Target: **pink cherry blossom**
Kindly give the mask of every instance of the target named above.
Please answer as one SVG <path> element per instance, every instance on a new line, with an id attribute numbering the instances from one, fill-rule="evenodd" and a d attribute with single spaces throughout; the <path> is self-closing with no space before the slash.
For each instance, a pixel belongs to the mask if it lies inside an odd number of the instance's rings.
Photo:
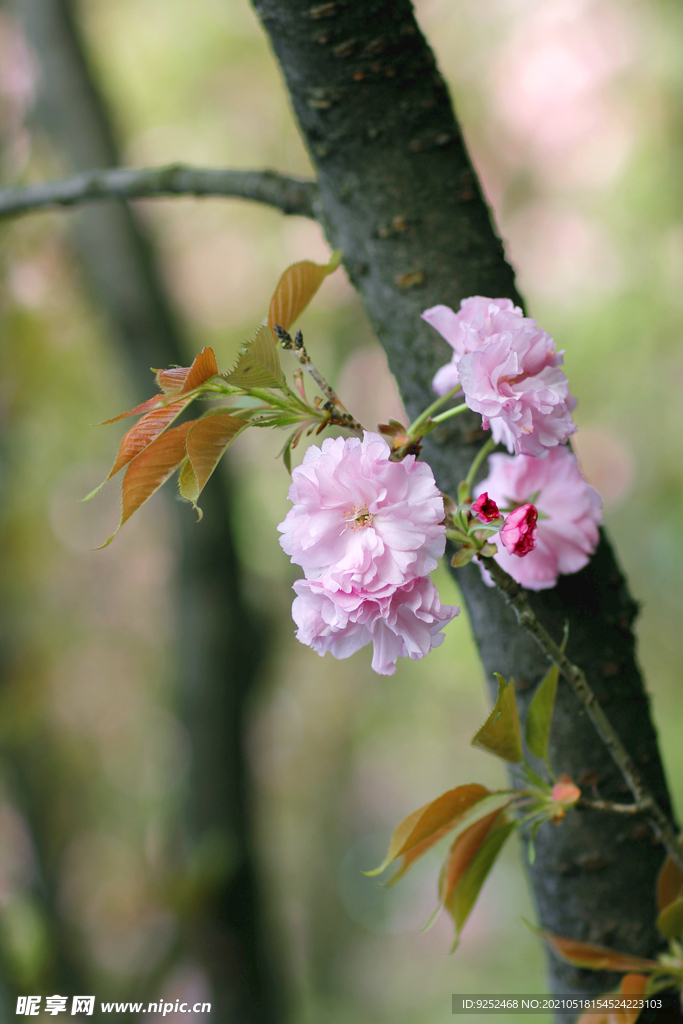
<path id="1" fill-rule="evenodd" d="M 538 511 L 536 548 L 522 558 L 509 553 L 495 535 L 488 541 L 498 546 L 496 560 L 519 583 L 531 590 L 547 589 L 555 585 L 559 575 L 577 572 L 587 564 L 598 543 L 598 526 L 601 521 L 601 500 L 598 494 L 583 478 L 575 456 L 567 446 L 554 448 L 542 459 L 525 456 L 512 457 L 502 454 L 494 454 L 489 458 L 490 474 L 478 487 L 478 492 L 486 491 L 502 507 L 514 508 L 532 501 Z M 491 582 L 483 566 L 479 562 L 486 582 Z"/>
<path id="2" fill-rule="evenodd" d="M 439 394 L 443 394 L 452 389 L 459 380 L 457 365 L 460 358 L 467 352 L 482 346 L 486 338 L 510 328 L 510 317 L 521 318 L 523 312 L 508 299 L 490 299 L 479 296 L 463 299 L 459 313 L 444 305 L 438 305 L 427 310 L 422 314 L 422 318 L 432 325 L 444 338 L 454 350 L 452 360 L 438 371 L 433 382 L 434 390 Z"/>
<path id="3" fill-rule="evenodd" d="M 380 435 L 366 431 L 362 442 L 357 438 L 326 439 L 321 447 L 309 446 L 302 464 L 293 470 L 289 497 L 294 505 L 278 528 L 282 534 L 280 543 L 293 562 L 302 566 L 307 580 L 322 580 L 330 591 L 375 593 L 387 587 L 397 587 L 431 572 L 445 549 L 444 503 L 430 467 L 410 456 L 399 462 L 389 461 L 390 447 Z"/>
<path id="4" fill-rule="evenodd" d="M 420 659 L 444 640 L 443 627 L 459 613 L 460 608 L 441 605 L 437 589 L 426 576 L 411 581 L 401 587 L 387 587 L 370 595 L 361 591 L 330 591 L 321 580 L 300 580 L 293 585 L 298 596 L 293 603 L 292 615 L 298 627 L 297 638 L 321 655 L 330 651 L 335 658 L 346 658 L 368 644 L 373 643 L 372 667 L 378 674 L 394 674 L 397 657 Z"/>
<path id="5" fill-rule="evenodd" d="M 519 507 L 507 516 L 499 534 L 502 543 L 508 553 L 520 557 L 525 556 L 536 548 L 537 526 L 538 513 L 533 504 L 528 503 Z"/>
<path id="6" fill-rule="evenodd" d="M 576 428 L 570 415 L 577 402 L 569 393 L 567 377 L 561 367 L 563 354 L 556 351 L 553 339 L 538 327 L 534 320 L 523 316 L 520 309 L 505 299 L 488 299 L 478 296 L 463 301 L 460 312 L 456 313 L 444 306 L 436 306 L 422 314 L 449 342 L 454 350 L 452 361 L 437 372 L 433 384 L 435 390 L 442 395 L 460 381 L 467 406 L 482 415 L 485 428 L 491 427 L 493 438 L 517 453 L 542 457 L 548 449 L 564 443 Z"/>

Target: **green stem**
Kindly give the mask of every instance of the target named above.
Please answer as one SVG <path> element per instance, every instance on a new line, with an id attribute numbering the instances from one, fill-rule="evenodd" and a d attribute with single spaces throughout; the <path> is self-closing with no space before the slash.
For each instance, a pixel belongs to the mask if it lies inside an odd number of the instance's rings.
<path id="1" fill-rule="evenodd" d="M 473 485 L 476 474 L 483 461 L 493 449 L 495 446 L 495 442 L 491 436 L 482 447 L 474 459 L 471 465 L 466 479 L 466 483 L 470 492 Z"/>
<path id="2" fill-rule="evenodd" d="M 458 383 L 445 394 L 436 400 L 418 416 L 416 420 L 411 423 L 408 429 L 408 436 L 412 437 L 417 430 L 427 418 L 455 395 L 461 388 L 461 384 Z"/>
<path id="3" fill-rule="evenodd" d="M 456 406 L 437 416 L 432 418 L 431 422 L 434 424 L 439 424 L 463 412 L 467 411 L 468 407 L 466 403 Z"/>

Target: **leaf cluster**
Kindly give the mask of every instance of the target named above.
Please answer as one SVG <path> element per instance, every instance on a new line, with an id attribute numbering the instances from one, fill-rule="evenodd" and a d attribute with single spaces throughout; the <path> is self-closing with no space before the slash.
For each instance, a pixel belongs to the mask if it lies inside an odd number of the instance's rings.
<path id="1" fill-rule="evenodd" d="M 449 833 L 455 833 L 441 870 L 438 885 L 438 906 L 430 922 L 443 907 L 450 916 L 455 928 L 454 949 L 484 883 L 509 837 L 524 822 L 533 821 L 532 831 L 548 820 L 560 820 L 565 812 L 554 797 L 552 787 L 538 776 L 526 762 L 513 682 L 498 675 L 498 696 L 492 711 L 472 740 L 473 745 L 521 768 L 527 784 L 523 789 L 491 791 L 476 782 L 459 786 L 413 812 L 395 829 L 384 862 L 368 875 L 377 875 L 400 858 L 400 867 L 387 884 L 392 885 L 399 881 L 418 859 Z M 527 721 L 526 741 L 533 754 L 547 761 L 549 736 L 558 678 L 557 671 L 551 669 L 534 696 Z M 521 816 L 511 817 L 511 811 L 523 812 Z"/>
<path id="2" fill-rule="evenodd" d="M 104 482 L 83 500 L 90 500 L 116 473 L 125 468 L 121 490 L 121 515 L 116 531 L 102 546 L 109 544 L 124 524 L 177 470 L 180 496 L 191 503 L 201 517 L 198 499 L 226 450 L 250 426 L 281 428 L 296 427 L 281 450 L 286 466 L 291 472 L 291 451 L 305 431 L 322 430 L 331 419 L 318 398 L 313 405 L 307 400 L 300 375 L 298 393 L 288 386 L 273 331 L 276 323 L 287 329 L 306 308 L 327 276 L 339 266 L 341 253 L 337 250 L 326 265 L 303 260 L 284 271 L 270 301 L 267 319 L 243 349 L 231 371 L 220 374 L 212 348 L 203 348 L 189 367 L 175 367 L 154 371 L 159 393 L 143 403 L 104 422 L 111 423 L 132 415 L 140 417 L 122 438 L 112 467 Z M 194 400 L 247 399 L 245 404 L 210 410 L 200 417 L 173 425 Z"/>

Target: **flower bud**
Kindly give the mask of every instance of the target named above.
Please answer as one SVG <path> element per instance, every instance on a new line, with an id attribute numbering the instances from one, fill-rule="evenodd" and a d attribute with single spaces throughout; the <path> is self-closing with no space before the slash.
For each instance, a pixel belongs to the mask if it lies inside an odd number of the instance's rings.
<path id="1" fill-rule="evenodd" d="M 581 791 L 571 779 L 566 775 L 561 775 L 552 790 L 552 799 L 556 807 L 553 817 L 553 821 L 559 821 L 565 816 L 566 810 L 572 807 L 577 803 L 581 796 Z"/>
<path id="2" fill-rule="evenodd" d="M 536 508 L 531 504 L 524 504 L 508 515 L 500 532 L 500 538 L 508 553 L 522 557 L 535 549 L 537 542 L 537 525 L 538 514 Z"/>
<path id="3" fill-rule="evenodd" d="M 488 523 L 500 518 L 501 514 L 496 503 L 489 497 L 487 492 L 483 492 L 475 501 L 471 507 L 472 514 L 482 521 Z"/>

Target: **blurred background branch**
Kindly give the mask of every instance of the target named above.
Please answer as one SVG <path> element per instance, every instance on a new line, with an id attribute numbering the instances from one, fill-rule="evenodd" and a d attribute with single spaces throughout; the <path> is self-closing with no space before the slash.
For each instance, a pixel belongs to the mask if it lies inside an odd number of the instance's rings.
<path id="1" fill-rule="evenodd" d="M 246 1024 L 279 1020 L 280 992 L 264 915 L 258 871 L 254 858 L 251 795 L 244 750 L 246 709 L 267 649 L 265 623 L 256 616 L 245 597 L 231 524 L 231 484 L 228 471 L 214 475 L 205 495 L 206 528 L 196 529 L 187 517 L 181 517 L 181 557 L 175 582 L 177 629 L 175 636 L 178 704 L 193 749 L 185 814 L 189 845 L 177 868 L 183 874 L 193 862 L 198 896 L 180 908 L 183 936 L 180 953 L 194 957 L 208 972 L 216 1017 Z M 170 303 L 149 238 L 131 208 L 119 200 L 81 213 L 75 222 L 73 237 L 85 284 L 102 310 L 140 397 L 147 396 L 152 380 L 149 368 L 191 362 L 191 346 Z M 90 63 L 69 0 L 18 0 L 15 10 L 38 63 L 39 86 L 36 119 L 64 163 L 78 171 L 120 163 L 116 132 L 105 98 L 91 72 Z M 48 892 L 54 888 L 63 851 L 53 848 L 45 782 L 35 770 L 26 770 L 26 796 L 39 820 L 36 829 Z M 279 183 L 268 176 L 235 175 L 234 188 L 274 195 Z M 139 977 L 128 994 L 155 998 L 160 969 Z M 73 944 L 59 939 L 60 960 L 79 961 Z M 57 981 L 67 991 L 84 990 L 63 970 Z M 177 942 L 161 964 L 165 973 L 180 954 Z M 60 928 L 59 907 L 51 904 L 54 926 Z"/>
<path id="2" fill-rule="evenodd" d="M 218 196 L 242 198 L 270 205 L 287 214 L 313 216 L 317 189 L 314 182 L 290 177 L 267 170 L 240 171 L 225 169 L 202 169 L 175 164 L 164 167 L 137 169 L 102 169 L 79 174 L 64 180 L 0 190 L 0 218 L 15 216 L 55 205 L 66 206 L 115 197 L 127 199 L 175 195 Z"/>

